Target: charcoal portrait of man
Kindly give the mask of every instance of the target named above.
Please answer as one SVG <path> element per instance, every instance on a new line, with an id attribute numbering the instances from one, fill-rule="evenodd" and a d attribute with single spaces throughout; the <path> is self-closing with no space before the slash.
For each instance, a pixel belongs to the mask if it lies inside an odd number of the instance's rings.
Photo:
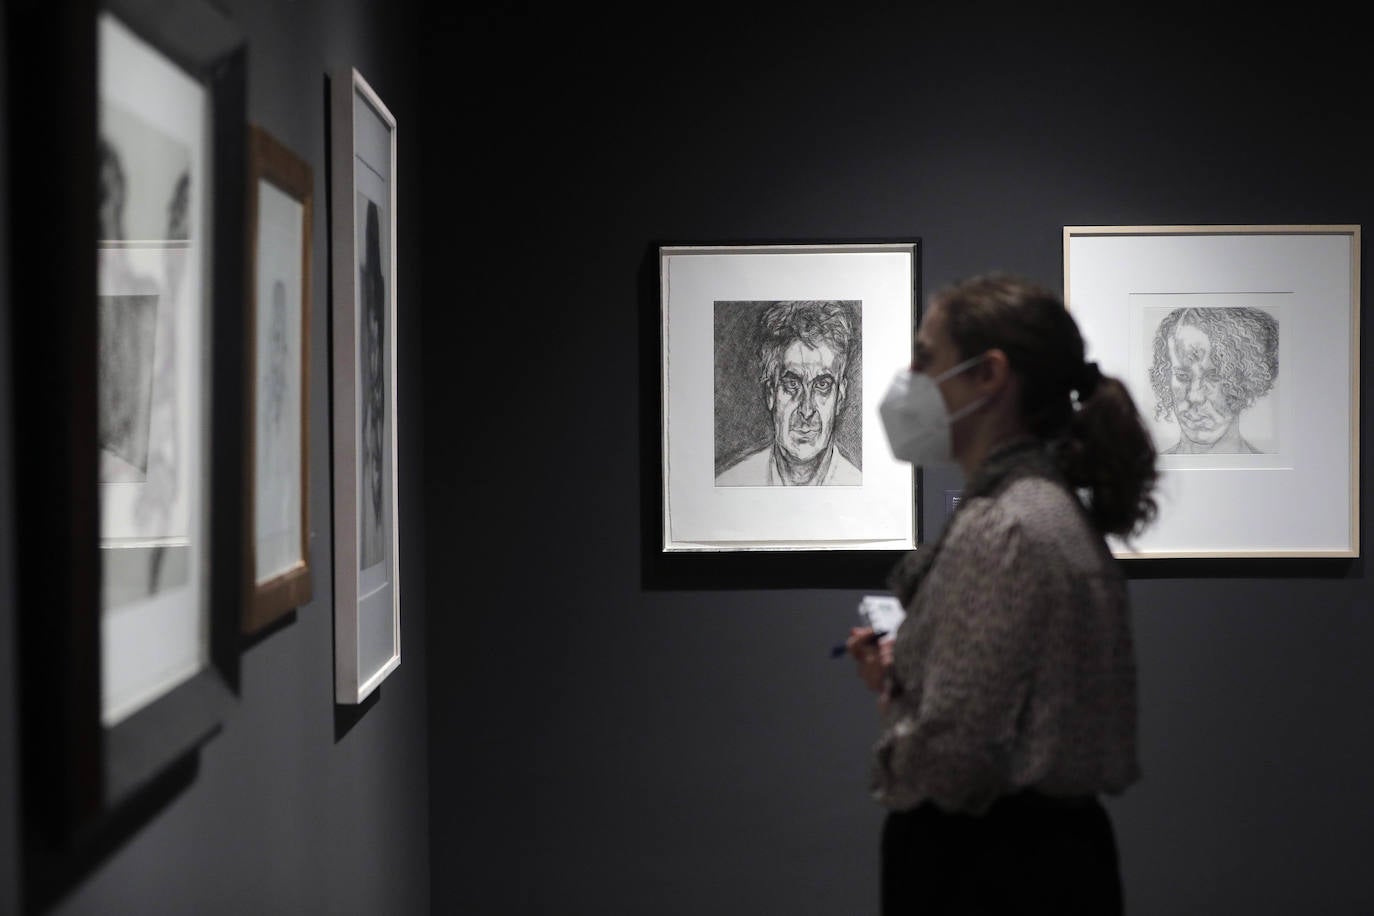
<path id="1" fill-rule="evenodd" d="M 861 486 L 862 472 L 855 458 L 861 450 L 861 419 L 853 408 L 854 371 L 860 351 L 859 303 L 829 300 L 790 301 L 717 303 L 717 437 L 715 486 L 722 487 L 793 486 Z"/>

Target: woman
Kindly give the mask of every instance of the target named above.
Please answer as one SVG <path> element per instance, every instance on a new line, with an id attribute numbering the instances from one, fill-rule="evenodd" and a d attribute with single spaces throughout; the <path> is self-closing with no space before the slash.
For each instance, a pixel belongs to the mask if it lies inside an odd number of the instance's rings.
<path id="1" fill-rule="evenodd" d="M 906 555 L 888 580 L 908 612 L 894 639 L 875 644 L 873 631 L 856 627 L 847 642 L 864 682 L 878 694 L 883 724 L 873 757 L 873 796 L 890 810 L 883 830 L 883 913 L 1121 913 L 1122 900 L 1114 836 L 1099 794 L 1121 792 L 1137 780 L 1135 672 L 1125 585 L 1103 535 L 1131 535 L 1154 516 L 1155 449 L 1124 386 L 1087 363 L 1079 330 L 1057 295 L 1019 279 L 996 275 L 969 280 L 934 295 L 920 328 L 912 370 L 898 374 L 880 411 L 895 455 L 917 464 L 956 461 L 966 476 L 960 507 L 937 544 Z"/>

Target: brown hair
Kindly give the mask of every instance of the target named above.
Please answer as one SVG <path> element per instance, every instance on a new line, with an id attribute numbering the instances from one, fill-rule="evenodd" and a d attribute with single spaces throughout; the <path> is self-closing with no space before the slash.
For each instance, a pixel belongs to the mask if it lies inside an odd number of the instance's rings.
<path id="1" fill-rule="evenodd" d="M 1157 476 L 1153 442 L 1128 391 L 1118 379 L 1100 374 L 1095 363 L 1084 363 L 1084 340 L 1059 295 L 1023 279 L 1002 274 L 991 274 L 963 281 L 936 293 L 931 302 L 943 306 L 950 337 L 964 359 L 995 348 L 1004 352 L 1021 382 L 1021 415 L 1030 432 L 1051 445 L 1068 485 L 1084 494 L 1085 508 L 1099 532 L 1129 536 L 1154 518 L 1157 506 L 1152 495 Z"/>

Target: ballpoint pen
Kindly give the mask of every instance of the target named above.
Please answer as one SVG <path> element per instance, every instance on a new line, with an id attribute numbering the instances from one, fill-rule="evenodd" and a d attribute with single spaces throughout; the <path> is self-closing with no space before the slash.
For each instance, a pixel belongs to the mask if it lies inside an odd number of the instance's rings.
<path id="1" fill-rule="evenodd" d="M 847 644 L 839 644 L 831 648 L 830 655 L 832 659 L 840 657 L 847 653 L 848 649 Z M 865 638 L 864 642 L 875 643 L 887 635 L 887 631 L 875 631 Z"/>

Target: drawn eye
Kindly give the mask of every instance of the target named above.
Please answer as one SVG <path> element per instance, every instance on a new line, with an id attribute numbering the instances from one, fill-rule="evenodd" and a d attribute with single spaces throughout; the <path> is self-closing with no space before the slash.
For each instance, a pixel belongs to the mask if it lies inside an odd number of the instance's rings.
<path id="1" fill-rule="evenodd" d="M 1189 380 L 1188 374 L 1183 372 L 1177 372 L 1173 375 L 1176 381 L 1182 384 L 1187 384 Z"/>
<path id="2" fill-rule="evenodd" d="M 785 392 L 790 395 L 795 395 L 799 390 L 799 383 L 795 378 L 787 377 L 782 380 L 782 387 Z"/>
<path id="3" fill-rule="evenodd" d="M 833 386 L 833 378 L 825 377 L 815 381 L 813 387 L 816 392 L 822 394 L 829 394 Z"/>

